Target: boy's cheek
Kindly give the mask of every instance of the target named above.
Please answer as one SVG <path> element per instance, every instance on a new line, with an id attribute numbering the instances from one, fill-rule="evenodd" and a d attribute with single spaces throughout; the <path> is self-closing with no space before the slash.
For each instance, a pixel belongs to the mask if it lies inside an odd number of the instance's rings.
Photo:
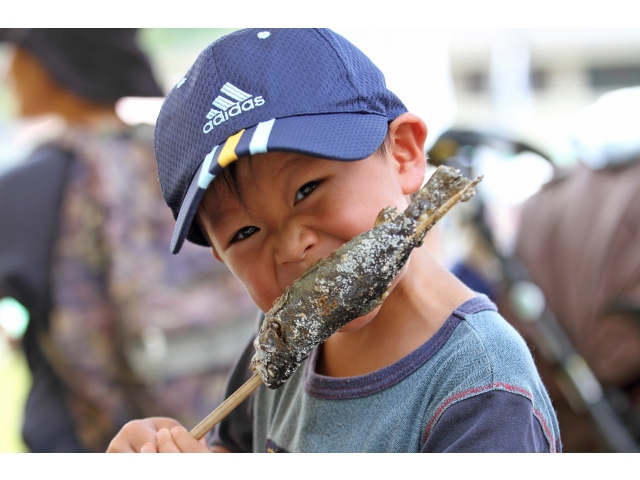
<path id="1" fill-rule="evenodd" d="M 243 275 L 237 272 L 233 272 L 245 287 L 249 295 L 258 308 L 264 312 L 269 311 L 277 298 L 283 293 L 278 290 L 276 280 L 265 271 L 267 270 L 256 265 L 250 275 L 248 274 Z M 273 278 L 273 280 L 268 280 L 268 278 Z"/>
<path id="2" fill-rule="evenodd" d="M 255 304 L 264 312 L 269 311 L 275 302 L 284 292 L 287 286 L 289 286 L 304 273 L 304 268 L 294 271 L 278 271 L 278 267 L 275 264 L 275 260 L 270 259 L 266 260 L 257 255 L 251 256 L 246 254 L 231 258 L 227 258 L 225 262 L 231 271 L 240 281 L 243 285 Z M 286 275 L 290 275 L 290 277 L 285 278 Z"/>
<path id="3" fill-rule="evenodd" d="M 255 304 L 264 312 L 269 311 L 275 302 L 285 291 L 289 287 L 304 274 L 304 272 L 318 261 L 329 256 L 334 251 L 343 245 L 347 240 L 332 237 L 323 241 L 323 245 L 317 245 L 315 254 L 306 261 L 286 266 L 277 267 L 274 261 L 261 263 L 257 258 L 252 261 L 244 262 L 241 268 L 236 264 L 234 269 L 231 263 L 228 264 L 236 277 L 242 282 Z"/>

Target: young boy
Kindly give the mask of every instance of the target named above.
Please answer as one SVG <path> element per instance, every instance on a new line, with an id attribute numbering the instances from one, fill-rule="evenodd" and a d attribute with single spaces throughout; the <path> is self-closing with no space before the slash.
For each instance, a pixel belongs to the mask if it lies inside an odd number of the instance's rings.
<path id="1" fill-rule="evenodd" d="M 424 180 L 426 125 L 386 88 L 382 73 L 355 46 L 328 30 L 246 30 L 230 34 L 209 46 L 168 96 L 160 114 L 156 130 L 156 152 L 163 194 L 177 221 L 171 248 L 177 254 L 185 238 L 212 248 L 215 257 L 226 264 L 241 281 L 263 313 L 309 267 L 358 234 L 372 228 L 380 210 L 390 205 L 403 210 Z M 490 300 L 468 289 L 434 259 L 426 248 L 416 249 L 395 280 L 383 305 L 369 314 L 352 321 L 315 350 L 282 387 L 273 391 L 261 385 L 251 402 L 239 407 L 217 427 L 211 441 L 213 451 L 332 451 L 408 452 L 559 451 L 560 443 L 557 419 L 525 343 L 497 312 Z M 168 418 L 153 418 L 129 423 L 114 439 L 108 451 L 181 452 L 209 451 L 209 447 L 191 438 L 185 428 Z M 253 352 L 249 345 L 230 376 L 230 393 L 249 375 L 248 364 Z"/>

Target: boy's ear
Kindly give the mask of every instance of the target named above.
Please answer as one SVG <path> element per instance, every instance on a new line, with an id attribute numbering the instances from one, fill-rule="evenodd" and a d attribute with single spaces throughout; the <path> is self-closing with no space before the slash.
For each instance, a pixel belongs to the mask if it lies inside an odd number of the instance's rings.
<path id="1" fill-rule="evenodd" d="M 421 118 L 411 113 L 404 113 L 390 123 L 389 128 L 390 155 L 395 160 L 403 193 L 409 196 L 421 187 L 424 180 L 426 165 L 426 158 L 424 148 L 427 135 L 427 126 Z"/>

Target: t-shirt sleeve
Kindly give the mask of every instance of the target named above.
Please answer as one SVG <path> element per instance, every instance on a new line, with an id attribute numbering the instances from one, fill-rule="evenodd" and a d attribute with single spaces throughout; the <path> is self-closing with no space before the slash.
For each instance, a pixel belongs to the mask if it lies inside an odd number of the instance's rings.
<path id="1" fill-rule="evenodd" d="M 499 390 L 493 390 L 460 401 L 447 408 L 431 431 L 421 451 L 424 452 L 549 452 L 549 445 L 540 423 L 536 417 L 531 401 L 524 396 Z"/>
<path id="2" fill-rule="evenodd" d="M 208 446 L 223 446 L 237 453 L 251 453 L 253 448 L 253 399 L 254 395 L 250 395 L 220 422 L 208 435 Z M 225 391 L 225 399 L 230 396 L 252 376 L 249 366 L 255 351 L 252 338 L 230 371 Z"/>

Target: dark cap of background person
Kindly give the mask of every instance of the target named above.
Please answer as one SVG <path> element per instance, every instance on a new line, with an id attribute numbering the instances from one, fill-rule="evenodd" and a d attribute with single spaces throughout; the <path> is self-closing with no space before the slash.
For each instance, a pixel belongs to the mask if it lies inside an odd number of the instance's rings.
<path id="1" fill-rule="evenodd" d="M 0 32 L 0 41 L 12 43 L 26 50 L 40 61 L 53 78 L 63 87 L 83 98 L 99 102 L 112 103 L 123 97 L 131 96 L 142 97 L 165 96 L 154 77 L 148 58 L 137 45 L 136 38 L 138 29 L 13 29 L 2 28 Z"/>

